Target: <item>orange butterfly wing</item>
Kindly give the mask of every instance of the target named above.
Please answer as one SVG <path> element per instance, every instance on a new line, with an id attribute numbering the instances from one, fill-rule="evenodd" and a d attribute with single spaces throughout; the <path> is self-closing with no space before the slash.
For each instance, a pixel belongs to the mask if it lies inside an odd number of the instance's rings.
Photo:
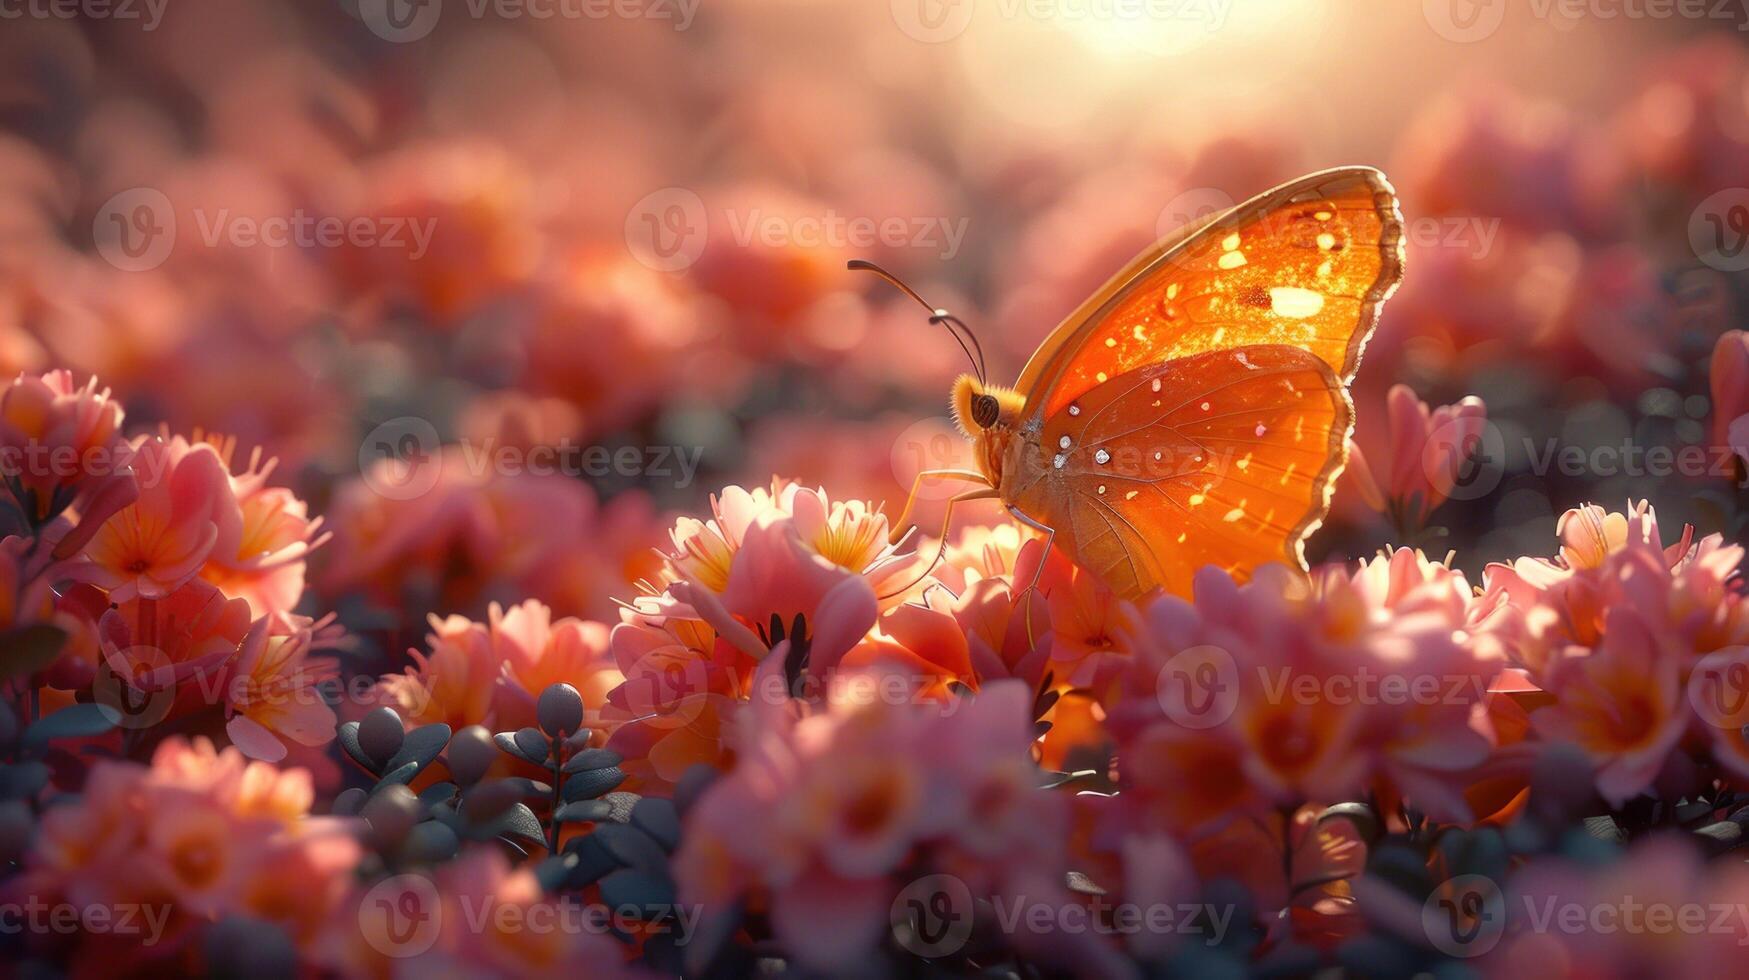
<path id="1" fill-rule="evenodd" d="M 1304 568 L 1302 543 L 1326 512 L 1330 487 L 1343 465 L 1354 414 L 1346 390 L 1385 299 L 1401 278 L 1401 222 L 1394 193 L 1381 173 L 1368 167 L 1317 173 L 1271 191 L 1146 252 L 1057 329 L 1021 375 L 1023 432 L 1037 432 L 1040 455 L 1005 497 L 1024 513 L 1057 530 L 1059 545 L 1128 599 L 1159 586 L 1188 595 L 1190 578 L 1203 564 L 1215 564 L 1242 578 L 1259 563 L 1280 560 Z M 1128 474 L 1113 471 L 1121 460 L 1134 464 Z"/>

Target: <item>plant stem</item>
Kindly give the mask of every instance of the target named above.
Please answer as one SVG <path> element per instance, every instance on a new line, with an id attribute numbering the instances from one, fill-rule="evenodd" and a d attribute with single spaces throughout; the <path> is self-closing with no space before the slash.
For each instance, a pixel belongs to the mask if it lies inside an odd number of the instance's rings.
<path id="1" fill-rule="evenodd" d="M 562 741 L 558 736 L 552 738 L 550 752 L 552 777 L 551 792 L 552 796 L 551 809 L 549 816 L 549 851 L 551 856 L 557 856 L 561 825 L 556 816 L 561 804 L 562 788 L 561 771 L 563 761 L 561 757 Z"/>

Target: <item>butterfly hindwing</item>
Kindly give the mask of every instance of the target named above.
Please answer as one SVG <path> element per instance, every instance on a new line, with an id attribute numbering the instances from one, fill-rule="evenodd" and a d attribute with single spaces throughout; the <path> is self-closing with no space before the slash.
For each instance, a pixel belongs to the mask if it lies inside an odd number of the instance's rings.
<path id="1" fill-rule="evenodd" d="M 1125 598 L 1136 599 L 1156 586 L 1187 595 L 1193 574 L 1210 563 L 1242 576 L 1256 565 L 1277 560 L 1301 565 L 1300 543 L 1322 517 L 1352 419 L 1350 401 L 1331 369 L 1317 357 L 1294 347 L 1270 345 L 1201 354 L 1145 367 L 1097 387 L 1045 421 L 1040 440 L 1048 455 L 1045 477 L 1031 482 L 1013 502 L 1025 512 L 1051 514 L 1059 546 Z"/>
<path id="2" fill-rule="evenodd" d="M 1281 344 L 1305 349 L 1326 363 L 1343 383 L 1351 379 L 1382 304 L 1401 277 L 1402 224 L 1393 189 L 1378 170 L 1355 167 L 1316 173 L 1268 192 L 1203 225 L 1192 234 L 1143 255 L 1060 326 L 1028 364 L 1016 387 L 1025 397 L 1029 419 L 1052 417 L 1071 401 L 1111 379 L 1166 360 L 1262 344 Z"/>

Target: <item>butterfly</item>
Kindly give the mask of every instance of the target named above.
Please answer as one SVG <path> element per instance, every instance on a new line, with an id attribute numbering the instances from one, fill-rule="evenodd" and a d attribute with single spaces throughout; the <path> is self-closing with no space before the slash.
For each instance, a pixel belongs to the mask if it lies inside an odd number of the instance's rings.
<path id="1" fill-rule="evenodd" d="M 1346 457 L 1355 413 L 1348 389 L 1384 303 L 1403 277 L 1403 223 L 1394 189 L 1380 170 L 1348 166 L 1310 174 L 1182 228 L 1141 254 L 1067 317 L 1037 349 L 1012 387 L 990 385 L 979 341 L 959 318 L 931 306 L 906 285 L 869 262 L 853 261 L 851 267 L 877 272 L 924 305 L 964 348 L 974 370 L 956 379 L 951 396 L 954 418 L 972 443 L 973 469 L 928 470 L 920 473 L 894 530 L 904 527 L 921 480 L 953 476 L 979 485 L 949 500 L 947 521 L 955 503 L 993 498 L 1124 599 L 1137 600 L 1158 590 L 1189 597 L 1194 574 L 1212 564 L 1241 581 L 1264 563 L 1281 562 L 1305 571 L 1304 540 L 1321 524 Z"/>

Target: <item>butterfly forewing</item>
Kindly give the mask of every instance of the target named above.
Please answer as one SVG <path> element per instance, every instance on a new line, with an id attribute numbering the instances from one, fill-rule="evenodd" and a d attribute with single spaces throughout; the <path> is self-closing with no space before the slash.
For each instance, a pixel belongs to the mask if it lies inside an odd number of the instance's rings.
<path id="1" fill-rule="evenodd" d="M 1235 208 L 1107 286 L 1052 335 L 1024 371 L 1018 385 L 1033 419 L 1052 416 L 1074 399 L 1113 378 L 1159 361 L 1259 344 L 1284 344 L 1304 349 L 1322 359 L 1344 383 L 1352 377 L 1379 307 L 1401 277 L 1401 221 L 1391 187 L 1380 172 L 1365 167 L 1327 171 L 1300 179 Z"/>
<path id="2" fill-rule="evenodd" d="M 1125 598 L 1138 598 L 1157 587 L 1188 596 L 1195 571 L 1211 563 L 1243 579 L 1259 564 L 1278 560 L 1303 568 L 1302 542 L 1326 513 L 1331 485 L 1344 464 L 1354 414 L 1346 390 L 1382 304 L 1401 277 L 1401 216 L 1384 175 L 1365 167 L 1313 174 L 1269 192 L 1144 255 L 1058 329 L 1028 364 L 1017 386 L 1025 398 L 1021 432 L 1036 443 L 1036 458 L 1006 479 L 1005 500 L 1057 533 L 1057 543 Z"/>

